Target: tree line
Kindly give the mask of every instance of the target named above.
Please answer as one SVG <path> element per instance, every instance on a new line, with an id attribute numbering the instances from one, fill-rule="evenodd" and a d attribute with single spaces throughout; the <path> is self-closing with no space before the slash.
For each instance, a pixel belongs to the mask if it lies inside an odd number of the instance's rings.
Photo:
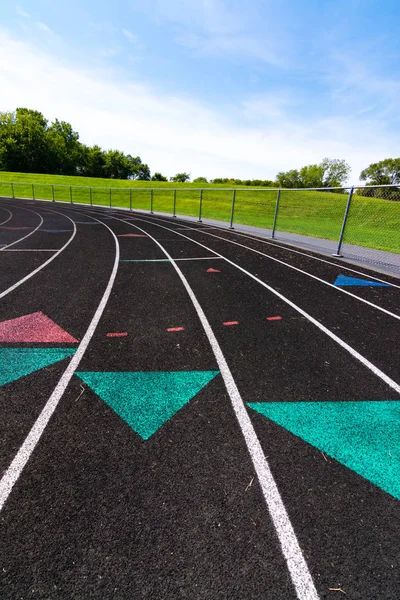
<path id="1" fill-rule="evenodd" d="M 50 124 L 46 118 L 38 111 L 25 108 L 17 108 L 15 112 L 0 112 L 0 170 L 16 172 L 39 173 L 125 179 L 150 180 L 150 170 L 147 164 L 143 163 L 139 156 L 135 157 L 117 150 L 103 150 L 99 145 L 87 146 L 79 141 L 79 135 L 69 123 L 57 119 Z"/>
<path id="2" fill-rule="evenodd" d="M 79 135 L 68 122 L 56 120 L 51 123 L 38 111 L 25 108 L 18 108 L 13 112 L 0 112 L 0 167 L 2 171 L 51 174 L 154 181 L 168 181 L 168 178 L 159 172 L 151 173 L 149 166 L 138 157 L 116 150 L 104 150 L 99 145 L 88 146 L 79 141 Z M 275 180 L 224 178 L 208 179 L 204 177 L 193 178 L 193 183 L 210 183 L 237 186 L 296 188 L 316 188 L 343 187 L 349 177 L 351 169 L 345 160 L 325 158 L 318 164 L 307 165 L 301 168 L 278 173 Z M 400 158 L 389 158 L 382 161 L 371 164 L 361 172 L 360 179 L 370 185 L 400 184 Z M 171 182 L 190 182 L 190 174 L 183 172 L 170 177 Z"/>

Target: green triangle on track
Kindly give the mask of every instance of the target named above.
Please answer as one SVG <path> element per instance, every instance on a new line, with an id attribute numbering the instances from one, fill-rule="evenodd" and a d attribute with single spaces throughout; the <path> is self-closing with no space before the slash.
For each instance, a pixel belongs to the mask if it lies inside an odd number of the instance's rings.
<path id="1" fill-rule="evenodd" d="M 73 355 L 76 350 L 67 348 L 0 348 L 0 386 L 16 380 Z"/>
<path id="2" fill-rule="evenodd" d="M 145 440 L 149 439 L 157 430 L 173 416 L 219 373 L 219 371 L 182 371 L 180 372 L 77 372 L 76 374 L 104 401 L 137 433 Z"/>
<path id="3" fill-rule="evenodd" d="M 292 402 L 251 403 L 247 404 L 253 409 L 332 457 L 396 498 L 400 500 L 400 401 Z"/>

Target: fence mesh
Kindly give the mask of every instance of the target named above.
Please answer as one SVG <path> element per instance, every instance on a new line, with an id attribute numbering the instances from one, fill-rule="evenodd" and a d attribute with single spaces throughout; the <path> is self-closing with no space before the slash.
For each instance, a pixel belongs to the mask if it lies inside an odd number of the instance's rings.
<path id="1" fill-rule="evenodd" d="M 27 182 L 0 182 L 0 196 L 8 198 L 38 199 L 128 208 L 163 213 L 189 216 L 197 220 L 201 214 L 202 219 L 208 219 L 230 223 L 232 212 L 232 202 L 234 198 L 233 226 L 240 224 L 258 227 L 271 232 L 276 211 L 276 232 L 278 239 L 293 241 L 293 234 L 307 236 L 311 243 L 318 242 L 321 250 L 323 240 L 328 240 L 326 250 L 336 249 L 339 241 L 350 188 L 324 190 L 296 189 L 212 188 L 156 188 L 146 187 L 140 188 L 121 186 L 115 188 L 75 186 L 56 184 L 34 184 Z M 387 254 L 380 261 L 389 260 L 388 253 L 398 255 L 389 259 L 400 267 L 400 186 L 378 186 L 374 187 L 355 187 L 351 200 L 342 242 L 341 252 L 345 256 L 370 258 L 372 250 Z"/>
<path id="2" fill-rule="evenodd" d="M 276 227 L 277 231 L 285 232 L 331 240 L 338 240 L 341 229 L 349 191 L 345 189 L 340 193 L 336 190 L 331 192 L 311 190 L 298 190 L 282 189 L 280 195 Z"/>
<path id="3" fill-rule="evenodd" d="M 245 190 L 241 189 L 236 191 L 236 195 L 234 217 L 234 223 L 266 228 L 272 230 L 277 194 L 277 190 Z"/>
<path id="4" fill-rule="evenodd" d="M 353 245 L 366 249 L 361 254 L 368 255 L 368 248 L 400 254 L 400 187 L 377 187 L 375 188 L 356 188 L 352 198 L 343 239 L 343 252 L 348 254 L 354 251 Z"/>

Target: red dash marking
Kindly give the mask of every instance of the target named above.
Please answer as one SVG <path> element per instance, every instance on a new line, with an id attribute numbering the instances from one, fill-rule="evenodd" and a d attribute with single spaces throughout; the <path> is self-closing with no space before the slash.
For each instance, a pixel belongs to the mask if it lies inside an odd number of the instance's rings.
<path id="1" fill-rule="evenodd" d="M 267 317 L 266 320 L 271 321 L 275 321 L 282 320 L 282 317 L 280 316 L 274 316 L 270 317 Z"/>
<path id="2" fill-rule="evenodd" d="M 128 332 L 110 332 L 105 335 L 108 337 L 124 337 L 128 335 Z"/>
<path id="3" fill-rule="evenodd" d="M 56 342 L 77 343 L 78 341 L 44 314 L 41 312 L 36 312 L 31 314 L 26 315 L 9 320 L 0 323 L 0 342 L 12 343 L 25 342 L 52 343 Z"/>
<path id="4" fill-rule="evenodd" d="M 237 321 L 230 321 L 226 322 L 223 322 L 224 327 L 225 326 L 230 326 L 237 325 L 240 323 Z"/>
<path id="5" fill-rule="evenodd" d="M 124 220 L 137 220 L 137 218 L 133 217 L 125 217 Z"/>
<path id="6" fill-rule="evenodd" d="M 175 327 L 171 328 L 167 328 L 168 333 L 169 332 L 173 332 L 182 331 L 184 330 L 184 327 Z"/>
<path id="7" fill-rule="evenodd" d="M 129 234 L 119 234 L 118 237 L 136 237 L 145 238 L 149 237 L 147 235 L 139 234 L 127 233 Z"/>
<path id="8" fill-rule="evenodd" d="M 209 268 L 207 271 L 207 273 L 219 273 L 222 271 L 213 268 Z"/>

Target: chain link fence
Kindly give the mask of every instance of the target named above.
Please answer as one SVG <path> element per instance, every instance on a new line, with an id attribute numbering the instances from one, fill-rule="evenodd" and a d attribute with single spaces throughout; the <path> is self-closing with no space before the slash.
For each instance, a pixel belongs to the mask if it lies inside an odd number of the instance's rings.
<path id="1" fill-rule="evenodd" d="M 231 228 L 247 226 L 263 229 L 263 235 L 311 248 L 328 251 L 335 255 L 396 265 L 400 268 L 400 186 L 360 186 L 341 188 L 307 189 L 228 188 L 196 188 L 184 187 L 178 188 L 122 187 L 116 188 L 77 186 L 54 184 L 38 184 L 0 181 L 0 197 L 32 199 L 122 208 L 176 216 L 183 215 L 199 221 L 210 220 L 228 224 Z"/>

